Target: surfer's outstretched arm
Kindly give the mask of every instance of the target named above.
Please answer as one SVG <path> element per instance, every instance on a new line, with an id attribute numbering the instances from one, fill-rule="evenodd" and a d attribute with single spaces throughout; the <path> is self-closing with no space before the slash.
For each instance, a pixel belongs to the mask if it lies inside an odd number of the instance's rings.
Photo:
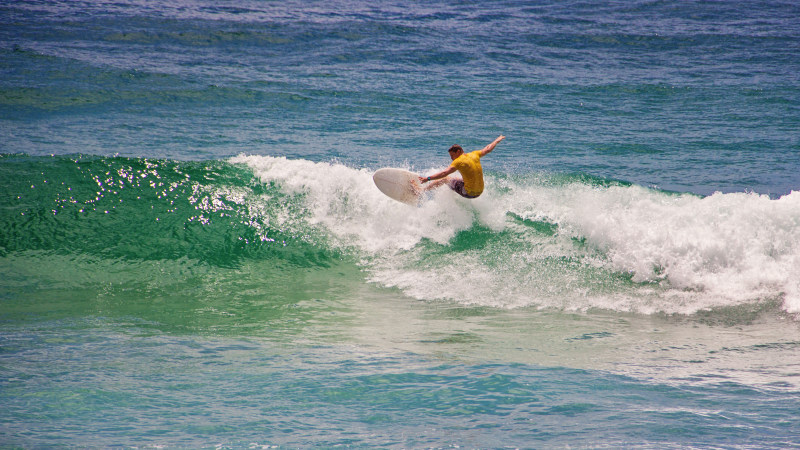
<path id="1" fill-rule="evenodd" d="M 498 143 L 504 139 L 505 139 L 505 136 L 501 135 L 491 143 L 489 144 L 481 150 L 480 151 L 480 156 L 482 157 L 491 152 L 495 148 Z"/>

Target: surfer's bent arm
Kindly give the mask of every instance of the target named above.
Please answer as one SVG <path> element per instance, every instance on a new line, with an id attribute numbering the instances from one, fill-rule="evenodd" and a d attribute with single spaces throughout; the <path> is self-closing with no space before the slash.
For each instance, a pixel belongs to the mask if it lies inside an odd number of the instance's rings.
<path id="1" fill-rule="evenodd" d="M 501 135 L 491 143 L 489 144 L 481 150 L 480 151 L 480 156 L 482 157 L 489 153 L 495 148 L 498 143 L 504 139 L 505 139 L 505 136 Z"/>
<path id="2" fill-rule="evenodd" d="M 421 183 L 425 183 L 425 182 L 438 179 L 443 178 L 455 172 L 456 168 L 451 166 L 433 175 L 426 177 L 419 177 Z"/>

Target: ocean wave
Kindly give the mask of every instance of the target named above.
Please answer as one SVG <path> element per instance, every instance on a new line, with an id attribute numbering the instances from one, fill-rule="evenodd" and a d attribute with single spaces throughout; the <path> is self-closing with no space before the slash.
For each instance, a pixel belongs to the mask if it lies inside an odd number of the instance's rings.
<path id="1" fill-rule="evenodd" d="M 34 157 L 4 154 L 0 159 L 0 174 L 4 179 L 0 220 L 0 255 L 10 259 L 18 255 L 73 255 L 112 261 L 169 261 L 226 268 L 271 261 L 282 268 L 320 268 L 343 263 L 359 268 L 365 279 L 380 286 L 398 289 L 414 298 L 502 308 L 526 307 L 584 311 L 594 309 L 646 313 L 686 314 L 746 304 L 780 305 L 782 312 L 800 313 L 800 191 L 776 198 L 750 193 L 718 193 L 706 196 L 668 192 L 584 174 L 487 174 L 487 191 L 477 200 L 464 200 L 444 188 L 430 194 L 418 208 L 389 200 L 373 186 L 371 169 L 282 157 L 240 155 L 225 161 L 188 162 L 114 157 Z"/>
<path id="2" fill-rule="evenodd" d="M 550 307 L 580 310 L 597 308 L 648 313 L 688 313 L 746 303 L 781 302 L 785 311 L 800 312 L 800 288 L 797 268 L 800 261 L 800 191 L 775 199 L 752 193 L 718 193 L 705 197 L 663 191 L 580 175 L 529 174 L 515 178 L 498 174 L 489 177 L 487 193 L 475 201 L 466 201 L 443 189 L 418 208 L 404 206 L 383 196 L 372 184 L 370 171 L 336 164 L 258 156 L 238 156 L 230 162 L 247 164 L 263 183 L 277 183 L 286 192 L 303 193 L 309 222 L 322 227 L 339 244 L 358 248 L 362 253 L 362 265 L 372 281 L 401 289 L 409 295 L 422 299 L 444 298 L 469 304 L 505 307 Z"/>

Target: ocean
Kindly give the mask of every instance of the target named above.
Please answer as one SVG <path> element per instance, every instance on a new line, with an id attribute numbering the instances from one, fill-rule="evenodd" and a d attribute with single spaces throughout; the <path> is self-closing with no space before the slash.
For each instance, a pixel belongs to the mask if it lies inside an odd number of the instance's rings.
<path id="1" fill-rule="evenodd" d="M 394 1 L 16 0 L 0 6 L 0 447 L 197 448 L 800 448 L 800 4 L 788 1 Z M 375 189 L 371 176 L 380 167 L 398 167 L 429 175 L 447 166 L 451 144 L 477 151 L 501 134 L 507 138 L 482 160 L 487 190 L 473 201 L 439 188 L 416 207 L 394 202 Z"/>

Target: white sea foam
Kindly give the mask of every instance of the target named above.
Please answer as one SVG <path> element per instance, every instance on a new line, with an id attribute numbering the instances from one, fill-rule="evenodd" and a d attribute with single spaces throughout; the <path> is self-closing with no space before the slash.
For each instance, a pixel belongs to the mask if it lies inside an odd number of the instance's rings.
<path id="1" fill-rule="evenodd" d="M 635 282 L 666 280 L 675 288 L 703 293 L 707 297 L 716 297 L 724 303 L 745 301 L 784 294 L 786 310 L 800 312 L 800 265 L 800 192 L 793 192 L 775 201 L 764 195 L 742 193 L 716 194 L 703 198 L 690 195 L 670 195 L 636 186 L 595 189 L 588 186 L 571 185 L 563 194 L 563 202 L 546 206 L 561 223 L 565 223 L 574 233 L 586 236 L 589 242 L 604 252 L 614 270 L 631 272 Z"/>
<path id="2" fill-rule="evenodd" d="M 382 285 L 400 288 L 409 295 L 422 299 L 446 298 L 465 303 L 504 307 L 532 306 L 577 309 L 599 308 L 640 312 L 692 313 L 702 309 L 779 299 L 787 312 L 800 313 L 800 191 L 775 199 L 750 193 L 716 194 L 703 198 L 688 194 L 676 195 L 637 186 L 600 186 L 575 180 L 556 184 L 544 177 L 487 178 L 487 193 L 475 200 L 465 200 L 442 188 L 418 208 L 397 203 L 381 194 L 373 185 L 370 170 L 350 168 L 340 164 L 257 156 L 238 156 L 231 162 L 248 164 L 262 181 L 278 183 L 289 194 L 301 194 L 307 224 L 322 228 L 337 244 L 360 249 L 369 279 Z M 455 248 L 453 242 L 460 232 L 491 233 L 490 239 Z M 557 233 L 543 233 L 530 225 L 537 223 L 557 225 Z"/>
<path id="3" fill-rule="evenodd" d="M 323 226 L 344 244 L 357 246 L 370 253 L 394 252 L 414 248 L 422 238 L 445 244 L 457 231 L 471 227 L 473 220 L 473 214 L 451 201 L 427 203 L 418 208 L 402 204 L 390 199 L 377 190 L 372 180 L 372 172 L 365 169 L 353 169 L 340 164 L 316 163 L 304 160 L 292 160 L 281 157 L 241 156 L 231 159 L 232 163 L 247 163 L 262 181 L 280 183 L 286 193 L 304 195 L 304 205 L 308 214 L 306 219 L 310 224 Z"/>

